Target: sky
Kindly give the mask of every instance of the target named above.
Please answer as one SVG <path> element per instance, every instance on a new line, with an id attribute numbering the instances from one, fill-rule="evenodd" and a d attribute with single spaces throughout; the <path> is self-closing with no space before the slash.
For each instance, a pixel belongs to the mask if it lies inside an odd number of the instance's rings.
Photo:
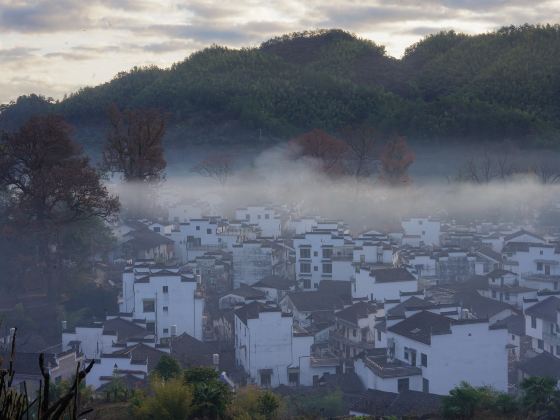
<path id="1" fill-rule="evenodd" d="M 234 48 L 253 47 L 274 36 L 290 32 L 323 28 L 338 28 L 346 30 L 385 46 L 388 54 L 400 58 L 406 48 L 428 34 L 450 29 L 471 34 L 486 32 L 505 25 L 529 23 L 560 23 L 560 0 L 282 0 L 4 0 L 0 0 L 0 103 L 5 103 L 24 94 L 37 93 L 57 99 L 82 87 L 95 85 L 112 79 L 118 72 L 126 71 L 135 66 L 155 65 L 166 67 L 187 57 L 190 53 L 213 44 L 224 45 Z"/>

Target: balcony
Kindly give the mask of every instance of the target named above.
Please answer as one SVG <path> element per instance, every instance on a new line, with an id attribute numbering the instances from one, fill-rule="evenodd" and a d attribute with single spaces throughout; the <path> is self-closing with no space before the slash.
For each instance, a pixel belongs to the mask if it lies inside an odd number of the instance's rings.
<path id="1" fill-rule="evenodd" d="M 370 342 L 359 340 L 357 336 L 355 341 L 345 336 L 340 332 L 336 330 L 330 332 L 330 339 L 339 343 L 340 343 L 357 348 L 365 350 L 369 350 L 375 348 L 374 342 Z"/>

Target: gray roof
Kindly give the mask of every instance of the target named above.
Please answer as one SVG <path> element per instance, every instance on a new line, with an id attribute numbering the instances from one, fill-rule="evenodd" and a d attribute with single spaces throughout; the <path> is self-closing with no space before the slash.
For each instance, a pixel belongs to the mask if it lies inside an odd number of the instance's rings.
<path id="1" fill-rule="evenodd" d="M 272 275 L 265 277 L 253 285 L 253 287 L 271 288 L 279 290 L 289 290 L 296 285 L 296 282 L 285 277 L 280 276 L 276 275 Z"/>
<path id="2" fill-rule="evenodd" d="M 530 376 L 551 377 L 557 380 L 560 380 L 560 359 L 555 357 L 549 353 L 545 351 L 530 359 L 520 362 L 519 369 L 526 374 Z"/>
<path id="3" fill-rule="evenodd" d="M 372 272 L 372 274 L 375 278 L 376 282 L 381 283 L 395 282 L 410 281 L 415 281 L 416 279 L 409 271 L 404 268 L 386 268 L 384 269 L 377 269 Z"/>
<path id="4" fill-rule="evenodd" d="M 359 302 L 350 306 L 335 313 L 336 317 L 344 320 L 353 324 L 357 325 L 359 319 L 367 318 L 369 314 L 376 313 L 376 305 L 369 302 Z"/>
<path id="5" fill-rule="evenodd" d="M 511 315 L 504 319 L 496 322 L 492 327 L 505 326 L 510 334 L 514 334 L 518 336 L 525 336 L 525 319 L 524 315 L 520 314 Z"/>
<path id="6" fill-rule="evenodd" d="M 387 328 L 387 330 L 422 343 L 431 344 L 431 337 L 434 335 L 451 334 L 452 319 L 441 315 L 426 311 L 422 311 L 413 315 L 398 323 L 392 326 Z"/>
<path id="7" fill-rule="evenodd" d="M 551 296 L 546 299 L 529 307 L 525 311 L 526 314 L 529 315 L 552 322 L 556 323 L 557 319 L 557 313 L 560 309 L 560 299 L 555 296 Z"/>
<path id="8" fill-rule="evenodd" d="M 301 292 L 292 292 L 287 295 L 297 309 L 303 312 L 308 312 L 330 310 L 341 309 L 344 305 L 344 299 L 336 294 L 323 291 L 305 291 Z"/>

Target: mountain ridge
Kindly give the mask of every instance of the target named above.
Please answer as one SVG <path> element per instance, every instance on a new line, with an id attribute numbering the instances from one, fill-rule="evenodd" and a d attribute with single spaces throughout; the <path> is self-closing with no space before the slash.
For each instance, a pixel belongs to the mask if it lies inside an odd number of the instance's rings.
<path id="1" fill-rule="evenodd" d="M 216 127 L 225 124 L 239 128 L 239 133 L 259 131 L 259 137 L 288 138 L 313 128 L 319 128 L 336 133 L 348 126 L 367 124 L 382 133 L 399 133 L 411 138 L 431 141 L 464 140 L 516 141 L 527 146 L 558 146 L 560 129 L 560 44 L 560 27 L 556 25 L 525 25 L 507 27 L 481 35 L 466 35 L 449 30 L 428 36 L 408 48 L 401 60 L 388 56 L 384 47 L 340 29 L 310 31 L 288 34 L 262 43 L 259 47 L 236 49 L 212 46 L 196 52 L 167 69 L 152 67 L 136 68 L 120 73 L 107 83 L 81 89 L 61 101 L 53 103 L 34 95 L 22 97 L 0 109 L 0 129 L 13 130 L 31 115 L 47 112 L 60 113 L 76 126 L 103 124 L 108 106 L 113 103 L 121 107 L 157 107 L 167 113 L 173 125 L 200 132 L 209 132 L 209 142 Z"/>

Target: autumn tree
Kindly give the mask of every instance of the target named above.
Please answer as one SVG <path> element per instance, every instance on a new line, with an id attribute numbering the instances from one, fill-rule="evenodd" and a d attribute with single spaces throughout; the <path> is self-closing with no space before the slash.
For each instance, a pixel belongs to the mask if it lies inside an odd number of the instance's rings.
<path id="1" fill-rule="evenodd" d="M 192 171 L 204 177 L 213 179 L 219 182 L 222 186 L 226 184 L 233 171 L 233 158 L 228 154 L 215 154 L 205 158 L 192 168 Z"/>
<path id="2" fill-rule="evenodd" d="M 315 129 L 297 137 L 289 142 L 289 146 L 292 156 L 296 158 L 301 157 L 311 158 L 317 162 L 318 167 L 323 173 L 334 176 L 346 173 L 345 162 L 345 157 L 348 150 L 348 145 L 343 141 L 338 139 L 319 129 Z"/>
<path id="3" fill-rule="evenodd" d="M 415 160 L 415 156 L 413 152 L 409 147 L 404 137 L 397 137 L 388 141 L 383 147 L 380 156 L 381 172 L 380 177 L 381 181 L 393 186 L 407 184 L 410 182 L 410 178 L 408 174 L 408 170 Z"/>
<path id="4" fill-rule="evenodd" d="M 61 246 L 61 237 L 70 229 L 93 220 L 108 219 L 118 211 L 119 206 L 118 199 L 110 194 L 101 182 L 98 172 L 90 166 L 88 158 L 83 155 L 80 147 L 70 138 L 70 128 L 61 117 L 49 115 L 44 117 L 33 117 L 16 133 L 3 135 L 1 143 L 0 166 L 0 190 L 5 190 L 2 220 L 2 240 L 9 243 L 26 241 L 21 251 L 26 248 L 28 265 L 19 267 L 41 273 L 51 297 L 55 296 L 58 291 L 57 281 L 59 276 L 55 271 L 60 265 L 57 249 Z M 30 248 L 26 244 L 33 244 Z"/>
<path id="5" fill-rule="evenodd" d="M 122 111 L 113 105 L 109 111 L 109 117 L 110 127 L 103 156 L 104 169 L 114 173 L 122 173 L 124 180 L 128 182 L 156 182 L 163 178 L 166 165 L 162 141 L 165 133 L 165 119 L 162 113 L 155 109 L 129 109 Z"/>

